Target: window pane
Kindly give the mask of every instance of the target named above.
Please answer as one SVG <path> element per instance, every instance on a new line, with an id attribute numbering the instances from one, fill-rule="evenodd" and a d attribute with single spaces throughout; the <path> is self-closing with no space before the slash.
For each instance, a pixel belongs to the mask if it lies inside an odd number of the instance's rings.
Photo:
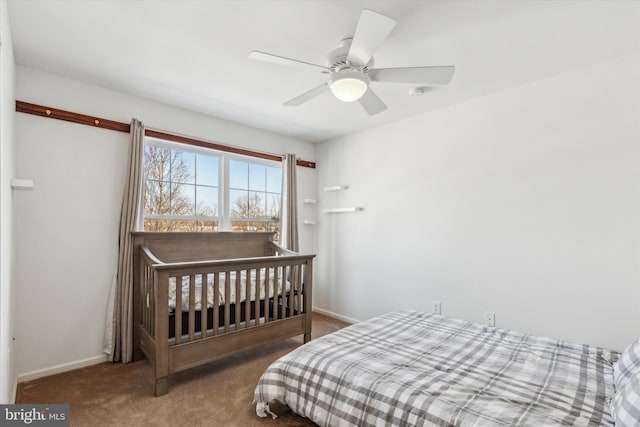
<path id="1" fill-rule="evenodd" d="M 249 231 L 248 228 L 248 223 L 243 221 L 232 221 L 231 223 L 231 227 L 232 231 Z"/>
<path id="2" fill-rule="evenodd" d="M 231 216 L 235 218 L 265 218 L 266 212 L 266 205 L 267 199 L 265 193 L 254 192 L 250 192 L 239 190 L 230 190 Z"/>
<path id="3" fill-rule="evenodd" d="M 198 231 L 217 231 L 219 230 L 219 226 L 218 221 L 198 221 Z"/>
<path id="4" fill-rule="evenodd" d="M 249 194 L 249 218 L 264 218 L 266 210 L 266 200 L 265 193 L 251 192 Z"/>
<path id="5" fill-rule="evenodd" d="M 230 180 L 229 187 L 237 189 L 248 189 L 248 163 L 234 160 L 230 160 L 229 164 L 230 174 Z"/>
<path id="6" fill-rule="evenodd" d="M 170 231 L 170 221 L 164 220 L 152 220 L 144 219 L 144 231 L 154 231 L 163 232 Z"/>
<path id="7" fill-rule="evenodd" d="M 249 189 L 251 190 L 264 192 L 266 189 L 266 166 L 257 164 L 249 164 Z"/>
<path id="8" fill-rule="evenodd" d="M 195 215 L 195 185 L 179 184 L 171 183 L 171 215 L 186 215 L 191 216 Z"/>
<path id="9" fill-rule="evenodd" d="M 212 187 L 196 186 L 196 215 L 201 216 L 218 216 L 218 210 L 217 206 L 218 202 L 218 188 Z"/>
<path id="10" fill-rule="evenodd" d="M 279 240 L 280 222 L 269 222 L 247 221 L 232 221 L 231 224 L 232 231 L 262 231 L 273 232 L 275 233 L 274 240 Z"/>
<path id="11" fill-rule="evenodd" d="M 172 150 L 171 167 L 171 181 L 179 183 L 194 183 L 195 175 L 195 154 L 193 153 Z"/>
<path id="12" fill-rule="evenodd" d="M 250 212 L 248 192 L 241 190 L 230 190 L 229 195 L 231 216 L 238 218 L 245 218 L 249 217 L 249 212 Z"/>
<path id="13" fill-rule="evenodd" d="M 144 150 L 143 175 L 145 179 L 151 179 L 161 181 L 169 181 L 170 161 L 170 150 L 164 148 L 147 145 Z"/>
<path id="14" fill-rule="evenodd" d="M 232 231 L 248 231 L 252 232 L 259 231 L 264 231 L 264 224 L 260 222 L 242 221 L 232 221 Z"/>
<path id="15" fill-rule="evenodd" d="M 145 180 L 144 199 L 144 215 L 162 215 L 169 214 L 170 210 L 170 185 L 168 182 L 158 181 L 153 181 Z"/>
<path id="16" fill-rule="evenodd" d="M 212 186 L 218 186 L 218 158 L 211 156 L 200 154 L 196 154 L 196 184 Z"/>
<path id="17" fill-rule="evenodd" d="M 281 219 L 281 198 L 280 194 L 266 193 L 266 217 L 273 219 Z"/>
<path id="18" fill-rule="evenodd" d="M 180 232 L 197 231 L 197 221 L 171 221 L 171 231 L 176 232 Z"/>
<path id="19" fill-rule="evenodd" d="M 282 189 L 282 169 L 273 167 L 267 167 L 267 180 L 266 191 L 274 193 L 281 193 Z"/>

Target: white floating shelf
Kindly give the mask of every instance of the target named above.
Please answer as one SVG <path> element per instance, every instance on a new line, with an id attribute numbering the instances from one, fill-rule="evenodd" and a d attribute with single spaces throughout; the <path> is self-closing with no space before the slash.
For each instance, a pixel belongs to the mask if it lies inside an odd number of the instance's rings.
<path id="1" fill-rule="evenodd" d="M 313 204 L 317 203 L 317 200 L 313 198 L 307 198 L 303 200 L 304 203 L 309 204 Z"/>
<path id="2" fill-rule="evenodd" d="M 338 191 L 348 189 L 348 186 L 346 185 L 337 185 L 339 186 L 334 186 L 324 187 L 324 191 L 326 192 L 331 191 Z"/>
<path id="3" fill-rule="evenodd" d="M 316 221 L 314 220 L 303 220 L 303 224 L 308 225 L 315 225 L 316 223 Z"/>
<path id="4" fill-rule="evenodd" d="M 33 180 L 25 179 L 12 179 L 11 181 L 11 185 L 12 189 L 17 190 L 33 190 L 34 188 L 34 182 Z"/>
<path id="5" fill-rule="evenodd" d="M 322 208 L 321 213 L 344 213 L 351 212 L 362 211 L 365 209 L 362 207 L 346 207 L 344 208 L 337 208 L 323 209 Z"/>

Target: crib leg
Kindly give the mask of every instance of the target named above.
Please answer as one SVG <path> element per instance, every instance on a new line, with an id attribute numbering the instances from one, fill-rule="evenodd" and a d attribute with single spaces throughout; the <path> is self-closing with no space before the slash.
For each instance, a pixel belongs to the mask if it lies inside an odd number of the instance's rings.
<path id="1" fill-rule="evenodd" d="M 156 378 L 155 383 L 155 396 L 157 397 L 168 393 L 168 378 L 167 376 L 159 378 Z"/>
<path id="2" fill-rule="evenodd" d="M 305 333 L 304 336 L 304 343 L 308 343 L 311 339 L 311 333 Z"/>

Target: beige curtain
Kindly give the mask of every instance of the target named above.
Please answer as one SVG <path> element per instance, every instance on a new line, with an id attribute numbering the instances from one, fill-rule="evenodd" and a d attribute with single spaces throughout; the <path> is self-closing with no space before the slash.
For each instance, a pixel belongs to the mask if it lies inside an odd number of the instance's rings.
<path id="1" fill-rule="evenodd" d="M 120 221 L 118 262 L 111 295 L 105 340 L 105 350 L 109 355 L 111 361 L 121 361 L 125 363 L 133 361 L 133 262 L 134 250 L 131 232 L 137 230 L 140 222 L 142 189 L 142 176 L 144 141 L 144 124 L 134 118 L 131 123 L 127 181 L 125 185 Z"/>
<path id="2" fill-rule="evenodd" d="M 287 154 L 284 160 L 284 179 L 283 222 L 282 226 L 283 230 L 281 241 L 286 248 L 296 252 L 299 251 L 298 222 L 297 195 L 296 160 L 295 154 Z"/>

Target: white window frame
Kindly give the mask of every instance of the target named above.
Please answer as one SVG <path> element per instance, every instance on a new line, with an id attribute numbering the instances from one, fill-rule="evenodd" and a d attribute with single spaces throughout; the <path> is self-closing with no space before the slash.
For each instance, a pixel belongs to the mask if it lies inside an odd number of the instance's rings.
<path id="1" fill-rule="evenodd" d="M 201 216 L 195 215 L 191 216 L 171 215 L 144 215 L 144 203 L 141 203 L 140 230 L 144 230 L 144 219 L 152 220 L 185 221 L 218 221 L 218 231 L 232 231 L 232 222 L 254 222 L 279 223 L 279 229 L 282 230 L 282 208 L 283 194 L 281 181 L 280 200 L 280 220 L 275 220 L 264 218 L 231 218 L 230 184 L 230 161 L 234 160 L 248 163 L 280 168 L 282 172 L 282 180 L 284 176 L 283 166 L 280 162 L 232 153 L 159 139 L 151 137 L 145 137 L 144 142 L 145 147 L 149 145 L 179 151 L 206 155 L 218 158 L 218 216 Z M 143 175 L 143 192 L 145 179 Z"/>

